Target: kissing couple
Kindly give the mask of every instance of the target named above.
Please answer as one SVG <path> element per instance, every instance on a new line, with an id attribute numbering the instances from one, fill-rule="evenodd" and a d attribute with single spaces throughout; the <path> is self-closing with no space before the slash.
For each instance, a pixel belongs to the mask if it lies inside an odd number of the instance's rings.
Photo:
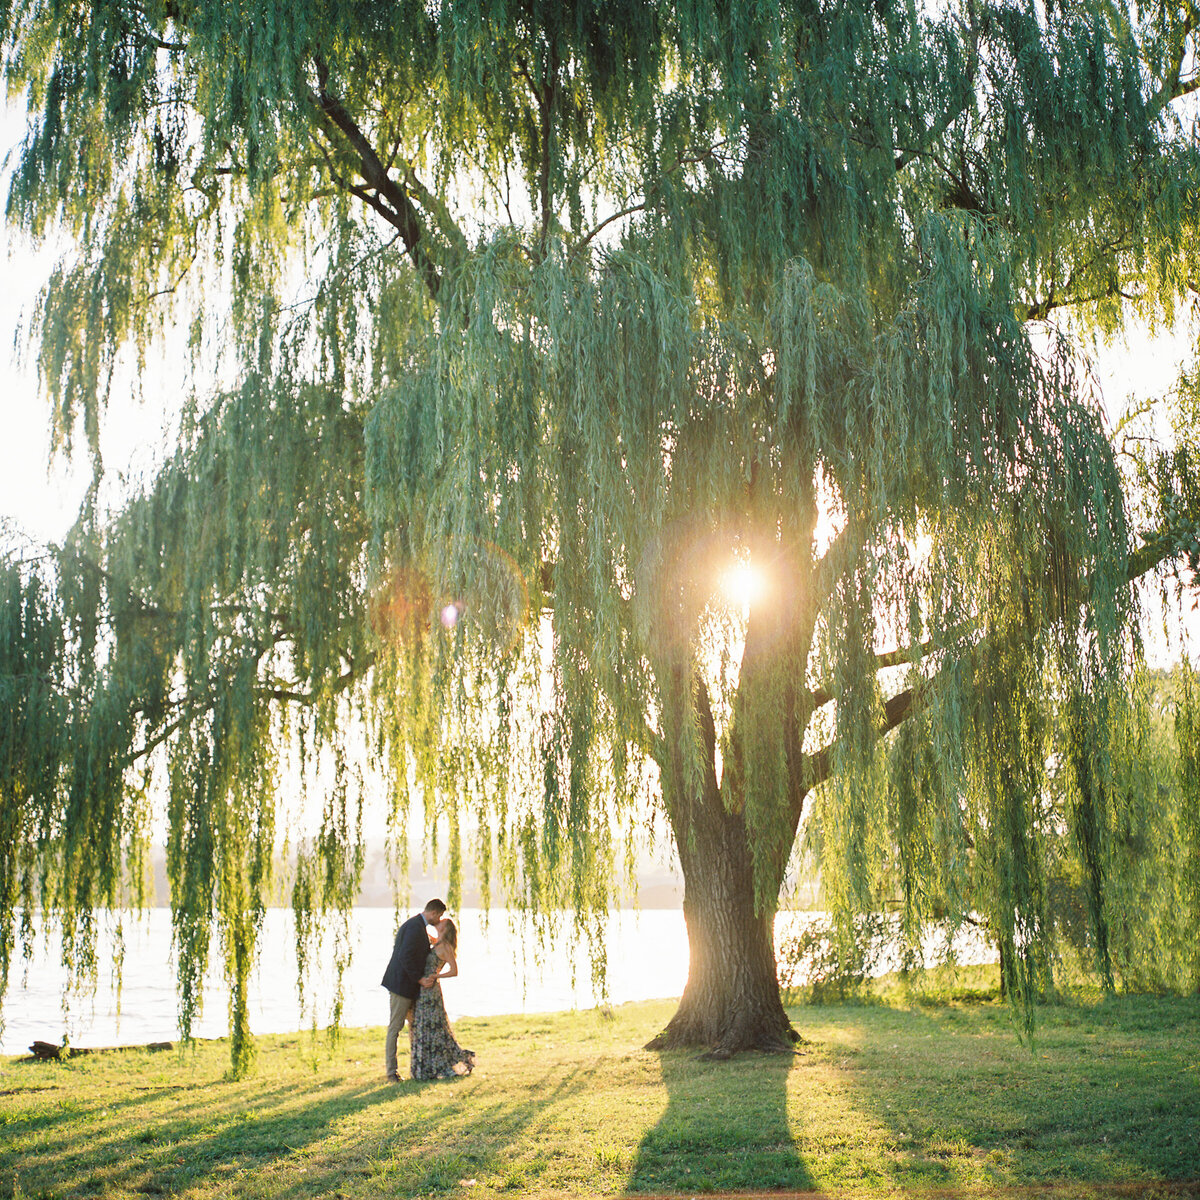
<path id="1" fill-rule="evenodd" d="M 397 1041 L 401 1026 L 408 1020 L 410 1027 L 410 1077 L 415 1080 L 447 1079 L 470 1073 L 475 1064 L 475 1054 L 459 1046 L 449 1026 L 439 980 L 457 976 L 457 928 L 445 914 L 446 906 L 440 899 L 433 899 L 419 912 L 400 926 L 382 984 L 389 991 L 390 1013 L 385 1046 L 385 1063 L 388 1082 L 398 1083 Z"/>

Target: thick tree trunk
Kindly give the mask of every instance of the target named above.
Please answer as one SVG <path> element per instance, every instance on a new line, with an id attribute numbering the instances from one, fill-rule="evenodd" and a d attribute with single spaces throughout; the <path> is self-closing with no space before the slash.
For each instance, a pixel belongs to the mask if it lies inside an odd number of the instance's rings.
<path id="1" fill-rule="evenodd" d="M 718 795 L 713 794 L 690 806 L 690 821 L 676 832 L 685 888 L 684 909 L 690 948 L 689 977 L 678 1009 L 666 1029 L 647 1046 L 651 1049 L 701 1047 L 720 1059 L 746 1049 L 786 1051 L 799 1039 L 783 1009 L 778 985 L 773 937 L 775 906 L 756 914 L 752 862 L 745 826 L 739 814 L 726 813 Z"/>

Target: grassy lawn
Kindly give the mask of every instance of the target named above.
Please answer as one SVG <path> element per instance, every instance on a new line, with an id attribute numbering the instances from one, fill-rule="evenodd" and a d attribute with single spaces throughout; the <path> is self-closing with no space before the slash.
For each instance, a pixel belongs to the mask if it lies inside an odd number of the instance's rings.
<path id="1" fill-rule="evenodd" d="M 226 1083 L 227 1045 L 205 1042 L 192 1054 L 119 1051 L 55 1063 L 0 1058 L 0 1196 L 7 1197 L 375 1197 L 379 1196 L 668 1193 L 793 1190 L 882 1195 L 911 1190 L 960 1196 L 1052 1187 L 1055 1195 L 1122 1195 L 1131 1183 L 1137 1195 L 1200 1195 L 1200 1000 L 1137 998 L 1043 1009 L 1033 1051 L 1016 1041 L 1006 1009 L 992 998 L 927 1003 L 910 997 L 866 1006 L 795 1008 L 791 1015 L 807 1042 L 795 1057 L 748 1055 L 722 1064 L 641 1049 L 672 1013 L 671 1002 L 630 1004 L 611 1011 L 462 1020 L 456 1033 L 480 1055 L 474 1076 L 446 1083 L 388 1085 L 382 1080 L 382 1029 L 348 1031 L 333 1052 L 301 1035 L 261 1037 L 255 1078 Z"/>

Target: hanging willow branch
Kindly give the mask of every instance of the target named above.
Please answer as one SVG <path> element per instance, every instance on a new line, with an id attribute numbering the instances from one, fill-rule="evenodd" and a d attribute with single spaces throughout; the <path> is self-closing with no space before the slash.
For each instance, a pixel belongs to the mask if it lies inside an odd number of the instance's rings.
<path id="1" fill-rule="evenodd" d="M 1053 958 L 1049 863 L 1062 847 L 1044 805 L 1061 729 L 1070 730 L 1072 862 L 1090 873 L 1102 970 L 1120 974 L 1120 912 L 1135 902 L 1116 827 L 1150 803 L 1132 784 L 1139 703 L 1119 701 L 1138 658 L 1132 578 L 1197 553 L 1193 447 L 1121 474 L 1083 357 L 1063 333 L 1030 330 L 1030 319 L 1069 309 L 1080 331 L 1114 333 L 1134 315 L 1169 320 L 1196 277 L 1198 154 L 1174 109 L 1198 35 L 1187 6 L 1114 20 L 1109 7 L 961 3 L 927 13 L 897 5 L 519 4 L 251 5 L 0 5 L 4 76 L 30 110 L 7 201 L 10 221 L 70 247 L 34 314 L 39 368 L 60 445 L 82 428 L 97 462 L 105 398 L 166 331 L 181 327 L 196 368 L 218 346 L 227 387 L 185 399 L 173 452 L 112 511 L 90 501 L 57 557 L 38 568 L 6 560 L 0 651 L 0 981 L 13 954 L 19 912 L 54 914 L 80 971 L 94 967 L 94 908 L 121 904 L 162 794 L 184 1035 L 215 929 L 231 987 L 234 1071 L 248 1070 L 247 983 L 288 820 L 281 778 L 294 770 L 315 790 L 311 836 L 289 846 L 302 963 L 324 913 L 349 911 L 362 869 L 361 811 L 372 788 L 387 794 L 393 842 L 405 853 L 419 807 L 429 848 L 446 845 L 455 893 L 468 855 L 485 889 L 550 926 L 565 908 L 602 963 L 601 929 L 629 839 L 661 811 L 685 871 L 696 975 L 669 1035 L 730 1051 L 785 1042 L 769 927 L 800 828 L 819 837 L 826 893 L 843 930 L 901 879 L 909 944 L 933 911 L 987 922 L 1003 951 L 1006 986 L 1027 1017 Z M 767 599 L 746 610 L 721 598 L 717 580 L 736 561 L 763 572 Z M 722 951 L 721 905 L 745 915 L 744 955 Z M 1139 544 L 1128 513 L 1131 484 L 1157 499 Z"/>

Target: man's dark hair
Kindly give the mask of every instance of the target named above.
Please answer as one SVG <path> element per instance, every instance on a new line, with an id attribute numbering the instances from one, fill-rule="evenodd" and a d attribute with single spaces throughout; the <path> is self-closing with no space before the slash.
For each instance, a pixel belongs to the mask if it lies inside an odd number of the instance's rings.
<path id="1" fill-rule="evenodd" d="M 441 899 L 435 898 L 427 902 L 422 911 L 433 911 L 439 914 L 445 913 L 446 905 Z"/>

